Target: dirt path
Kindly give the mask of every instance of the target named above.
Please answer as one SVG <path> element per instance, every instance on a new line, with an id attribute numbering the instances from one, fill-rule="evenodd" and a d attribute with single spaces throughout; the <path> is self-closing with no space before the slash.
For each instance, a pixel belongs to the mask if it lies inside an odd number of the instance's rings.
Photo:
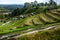
<path id="1" fill-rule="evenodd" d="M 13 37 L 11 38 L 17 38 L 21 36 L 26 35 L 32 34 L 40 31 L 48 30 L 56 27 L 57 26 L 52 26 L 50 27 L 49 27 L 45 29 L 40 30 L 36 30 L 31 32 L 26 33 Z"/>
<path id="2" fill-rule="evenodd" d="M 9 21 L 3 24 L 2 25 L 2 26 L 7 24 L 11 22 L 12 21 Z"/>
<path id="3" fill-rule="evenodd" d="M 44 29 L 32 31 L 27 33 L 21 34 L 22 35 L 16 34 L 15 36 L 11 35 L 5 35 L 1 37 L 0 38 L 1 39 L 8 38 L 6 39 L 16 38 L 20 37 L 24 35 L 27 35 L 35 33 L 41 31 L 52 29 L 57 27 L 56 26 L 52 26 Z"/>

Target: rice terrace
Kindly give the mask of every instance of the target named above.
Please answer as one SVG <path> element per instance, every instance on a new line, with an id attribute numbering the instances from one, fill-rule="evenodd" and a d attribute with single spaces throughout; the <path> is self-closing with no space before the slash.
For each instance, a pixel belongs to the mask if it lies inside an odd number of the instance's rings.
<path id="1" fill-rule="evenodd" d="M 30 2 L 26 0 L 26 2 L 25 2 L 22 0 L 24 3 L 23 4 L 9 4 L 11 3 L 2 4 L 3 0 L 0 4 L 0 40 L 60 40 L 60 2 L 59 4 L 60 1 L 58 0 L 49 0 L 45 2 L 46 1 L 42 2 L 37 2 L 40 0 L 33 0 L 35 1 L 29 0 L 32 2 Z M 10 1 L 5 0 L 8 2 Z M 16 0 L 15 1 L 18 3 L 17 1 L 19 0 L 16 1 Z M 10 2 L 13 3 L 13 2 L 14 1 Z"/>

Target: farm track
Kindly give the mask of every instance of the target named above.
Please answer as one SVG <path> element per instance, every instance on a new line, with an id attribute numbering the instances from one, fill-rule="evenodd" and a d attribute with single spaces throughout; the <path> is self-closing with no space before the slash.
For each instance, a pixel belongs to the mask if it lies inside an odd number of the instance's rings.
<path id="1" fill-rule="evenodd" d="M 24 35 L 27 35 L 32 34 L 37 32 L 42 31 L 48 30 L 56 28 L 56 26 L 52 26 L 44 29 L 38 30 L 37 30 L 30 32 L 23 34 L 13 37 L 11 38 L 16 38 L 20 37 Z"/>
<path id="2" fill-rule="evenodd" d="M 2 26 L 7 24 L 11 22 L 12 21 L 9 21 L 3 24 L 2 25 Z"/>
<path id="3" fill-rule="evenodd" d="M 10 39 L 15 38 L 15 39 L 24 35 L 27 35 L 32 34 L 37 32 L 42 31 L 53 29 L 57 27 L 56 25 L 54 26 L 52 26 L 44 29 L 38 30 L 33 31 L 26 33 L 19 35 L 21 34 L 17 34 L 13 36 L 11 35 L 7 35 L 0 37 L 0 39 L 4 39 L 5 38 Z"/>

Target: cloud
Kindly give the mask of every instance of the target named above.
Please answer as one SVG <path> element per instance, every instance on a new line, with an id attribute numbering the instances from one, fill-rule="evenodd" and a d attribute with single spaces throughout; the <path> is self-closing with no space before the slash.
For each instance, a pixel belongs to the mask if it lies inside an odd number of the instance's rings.
<path id="1" fill-rule="evenodd" d="M 32 2 L 36 0 L 0 0 L 0 4 L 22 4 L 26 2 Z M 42 2 L 45 0 L 38 0 L 36 1 Z"/>
<path id="2" fill-rule="evenodd" d="M 0 4 L 22 4 L 26 2 L 32 2 L 36 0 L 0 0 Z M 37 0 L 40 3 L 40 2 L 46 2 L 50 0 Z M 57 0 L 57 2 L 60 2 L 60 0 Z M 56 1 L 56 0 L 55 0 Z"/>

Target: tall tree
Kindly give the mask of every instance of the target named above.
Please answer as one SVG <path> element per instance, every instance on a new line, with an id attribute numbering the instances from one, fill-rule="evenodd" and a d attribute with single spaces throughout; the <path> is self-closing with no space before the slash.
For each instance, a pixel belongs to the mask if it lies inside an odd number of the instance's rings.
<path id="1" fill-rule="evenodd" d="M 20 11 L 20 9 L 18 8 L 14 10 L 13 11 L 11 15 L 13 16 L 16 16 L 21 14 Z"/>
<path id="2" fill-rule="evenodd" d="M 46 1 L 45 6 L 48 6 L 48 3 Z"/>
<path id="3" fill-rule="evenodd" d="M 38 2 L 35 0 L 34 3 L 35 6 L 37 6 Z"/>
<path id="4" fill-rule="evenodd" d="M 57 5 L 57 4 L 54 0 L 50 0 L 49 3 L 51 5 Z"/>
<path id="5" fill-rule="evenodd" d="M 53 4 L 53 0 L 50 0 L 49 3 L 51 6 Z"/>
<path id="6" fill-rule="evenodd" d="M 24 7 L 29 7 L 30 5 L 30 3 L 26 2 L 25 4 L 24 2 Z"/>

